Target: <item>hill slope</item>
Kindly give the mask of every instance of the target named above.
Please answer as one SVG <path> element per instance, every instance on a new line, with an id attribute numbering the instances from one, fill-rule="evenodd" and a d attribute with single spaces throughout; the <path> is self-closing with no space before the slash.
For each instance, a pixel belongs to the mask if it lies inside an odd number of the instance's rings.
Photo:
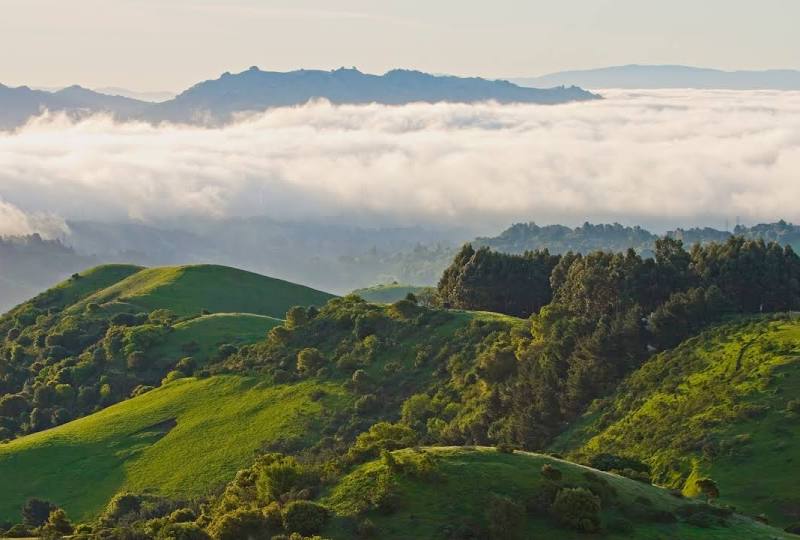
<path id="1" fill-rule="evenodd" d="M 6 488 L 0 492 L 0 519 L 16 519 L 23 502 L 30 496 L 45 497 L 57 503 L 78 519 L 92 517 L 118 490 L 152 491 L 177 497 L 198 496 L 230 479 L 234 473 L 252 460 L 255 451 L 265 445 L 297 437 L 309 444 L 318 438 L 326 413 L 342 408 L 347 399 L 341 388 L 327 384 L 297 384 L 289 386 L 275 386 L 255 378 L 220 376 L 206 379 L 183 379 L 59 427 L 24 437 L 0 446 L 0 469 Z M 322 390 L 327 394 L 321 399 L 311 399 L 311 392 Z"/>
<path id="2" fill-rule="evenodd" d="M 70 309 L 76 312 L 82 310 L 88 303 L 95 303 L 110 311 L 147 312 L 157 309 L 168 309 L 180 316 L 196 314 L 205 309 L 214 313 L 227 312 L 243 312 L 282 318 L 290 307 L 297 305 L 321 305 L 331 299 L 333 295 L 292 283 L 229 267 L 210 265 L 194 265 L 145 269 L 84 299 Z"/>
<path id="3" fill-rule="evenodd" d="M 800 500 L 796 489 L 800 475 L 795 463 L 800 450 L 800 322 L 795 316 L 778 320 L 756 319 L 722 325 L 648 361 L 623 384 L 615 395 L 598 403 L 588 415 L 556 444 L 556 450 L 571 450 L 574 456 L 591 462 L 593 456 L 610 453 L 639 460 L 650 466 L 655 482 L 696 494 L 695 479 L 708 475 L 718 483 L 721 493 L 721 500 L 753 515 L 764 513 L 775 523 L 784 525 L 800 520 Z"/>
<path id="4" fill-rule="evenodd" d="M 161 494 L 179 498 L 201 495 L 230 480 L 236 471 L 250 464 L 257 450 L 324 452 L 345 448 L 355 436 L 379 420 L 398 420 L 402 404 L 411 395 L 425 391 L 435 384 L 441 367 L 451 361 L 471 358 L 485 335 L 497 329 L 520 325 L 522 321 L 492 314 L 432 311 L 414 307 L 413 317 L 395 306 L 375 306 L 350 298 L 341 298 L 328 303 L 313 320 L 304 323 L 295 315 L 290 326 L 275 327 L 267 341 L 249 346 L 212 369 L 232 373 L 203 379 L 183 378 L 109 407 L 92 415 L 0 445 L 0 477 L 10 479 L 11 490 L 0 491 L 0 520 L 14 520 L 24 499 L 33 495 L 55 501 L 78 519 L 94 517 L 112 495 L 122 489 Z M 214 315 L 188 321 L 201 327 L 222 316 Z M 172 335 L 191 330 L 178 323 Z M 463 332 L 476 326 L 482 328 L 464 336 Z"/>
<path id="5" fill-rule="evenodd" d="M 231 268 L 216 266 L 187 266 L 146 269 L 129 265 L 106 265 L 78 274 L 19 306 L 0 319 L 0 440 L 49 428 L 127 398 L 141 386 L 157 386 L 168 373 L 175 371 L 171 376 L 190 375 L 210 362 L 224 359 L 239 347 L 262 339 L 267 331 L 279 324 L 289 308 L 296 305 L 323 305 L 332 295 L 291 283 Z"/>
<path id="6" fill-rule="evenodd" d="M 549 512 L 547 501 L 561 487 L 583 487 L 601 496 L 600 526 L 602 538 L 656 539 L 743 538 L 757 539 L 788 538 L 793 536 L 748 519 L 734 515 L 723 519 L 727 524 L 704 527 L 694 525 L 685 517 L 687 509 L 699 508 L 686 499 L 677 498 L 665 490 L 547 456 L 520 452 L 505 454 L 486 448 L 444 448 L 394 451 L 393 455 L 397 470 L 391 470 L 385 459 L 367 463 L 339 481 L 323 500 L 337 515 L 323 535 L 336 539 L 352 538 L 352 526 L 347 518 L 370 519 L 381 539 L 452 538 L 480 538 L 487 537 L 509 539 L 550 538 L 565 540 L 587 538 L 586 533 L 574 530 L 558 522 Z M 371 495 L 389 490 L 393 501 L 393 511 L 380 511 L 368 501 Z M 540 472 L 545 464 L 561 472 L 561 480 L 547 481 Z M 502 506 L 506 511 L 497 511 L 492 518 L 492 509 Z"/>

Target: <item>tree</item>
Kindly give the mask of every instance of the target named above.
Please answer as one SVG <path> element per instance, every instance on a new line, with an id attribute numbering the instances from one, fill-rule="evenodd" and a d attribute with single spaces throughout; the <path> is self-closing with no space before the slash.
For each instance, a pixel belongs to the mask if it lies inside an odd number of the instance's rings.
<path id="1" fill-rule="evenodd" d="M 308 321 L 308 314 L 305 308 L 298 306 L 292 306 L 287 312 L 285 322 L 284 324 L 287 329 L 294 329 L 307 323 Z"/>
<path id="2" fill-rule="evenodd" d="M 318 533 L 324 526 L 328 518 L 329 514 L 328 510 L 322 505 L 310 501 L 300 500 L 296 500 L 288 503 L 282 511 L 284 528 L 291 533 L 299 533 L 303 535 L 310 535 Z"/>
<path id="3" fill-rule="evenodd" d="M 47 522 L 51 512 L 57 508 L 57 507 L 48 501 L 36 498 L 31 498 L 27 500 L 22 509 L 22 516 L 24 524 L 31 527 L 38 527 Z"/>
<path id="4" fill-rule="evenodd" d="M 719 489 L 715 481 L 707 477 L 696 480 L 695 484 L 700 493 L 706 497 L 707 502 L 710 502 L 711 500 L 719 498 L 720 494 Z"/>
<path id="5" fill-rule="evenodd" d="M 601 503 L 600 498 L 585 488 L 562 488 L 558 493 L 551 507 L 551 513 L 561 524 L 576 530 L 589 533 L 598 531 L 600 527 L 600 517 Z"/>
<path id="6" fill-rule="evenodd" d="M 324 358 L 321 352 L 315 348 L 306 348 L 298 352 L 296 364 L 298 372 L 304 375 L 309 375 L 314 373 L 324 365 Z"/>
<path id="7" fill-rule="evenodd" d="M 506 497 L 492 495 L 487 513 L 487 517 L 489 532 L 489 538 L 492 540 L 512 540 L 520 537 L 520 530 L 524 522 L 525 516 L 525 510 L 521 505 Z"/>
<path id="8" fill-rule="evenodd" d="M 50 512 L 48 519 L 42 528 L 42 536 L 46 538 L 59 538 L 63 536 L 73 534 L 74 528 L 63 509 L 57 508 Z"/>

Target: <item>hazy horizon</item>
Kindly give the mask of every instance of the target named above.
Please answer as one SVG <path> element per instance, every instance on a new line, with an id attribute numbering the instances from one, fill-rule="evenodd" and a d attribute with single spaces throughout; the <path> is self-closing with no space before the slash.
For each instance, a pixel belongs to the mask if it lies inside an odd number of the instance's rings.
<path id="1" fill-rule="evenodd" d="M 768 0 L 755 4 L 744 0 L 696 2 L 685 0 L 662 4 L 622 0 L 553 2 L 502 0 L 489 9 L 482 5 L 448 0 L 431 4 L 416 0 L 382 3 L 354 0 L 332 4 L 318 0 L 276 0 L 266 4 L 252 0 L 221 2 L 210 0 L 169 2 L 115 0 L 113 7 L 97 0 L 66 3 L 55 0 L 6 0 L 0 27 L 0 48 L 16 52 L 0 57 L 0 81 L 5 85 L 51 87 L 79 84 L 88 87 L 122 87 L 137 91 L 180 91 L 199 81 L 258 65 L 263 69 L 281 71 L 303 68 L 333 69 L 344 65 L 379 74 L 398 66 L 430 72 L 498 78 L 532 77 L 558 71 L 628 64 L 676 64 L 732 70 L 743 69 L 800 68 L 796 53 L 800 45 L 794 22 L 800 19 L 800 3 L 789 0 Z M 725 25 L 707 24 L 725 12 Z"/>

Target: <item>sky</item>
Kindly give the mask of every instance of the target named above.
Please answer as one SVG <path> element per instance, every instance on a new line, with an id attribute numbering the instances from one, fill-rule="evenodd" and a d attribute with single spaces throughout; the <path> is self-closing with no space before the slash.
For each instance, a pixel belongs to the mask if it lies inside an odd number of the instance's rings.
<path id="1" fill-rule="evenodd" d="M 0 83 L 46 87 L 80 84 L 89 87 L 118 86 L 141 91 L 180 91 L 197 82 L 256 65 L 264 69 L 281 71 L 302 68 L 331 69 L 346 65 L 376 74 L 399 66 L 437 73 L 493 77 L 534 76 L 557 71 L 633 63 L 652 64 L 680 64 L 730 69 L 800 68 L 799 0 L 791 0 L 501 0 L 205 0 L 0 0 Z"/>
<path id="2" fill-rule="evenodd" d="M 280 220 L 336 220 L 346 224 L 469 227 L 481 234 L 496 232 L 517 221 L 576 225 L 585 221 L 639 224 L 656 231 L 679 226 L 734 224 L 800 220 L 800 181 L 800 92 L 675 90 L 645 91 L 605 91 L 603 100 L 562 105 L 435 104 L 336 106 L 322 102 L 255 113 L 220 128 L 116 122 L 100 115 L 77 122 L 46 114 L 14 132 L 0 132 L 0 235 L 39 232 L 53 237 L 68 231 L 65 219 L 83 219 L 161 223 L 265 215 Z"/>

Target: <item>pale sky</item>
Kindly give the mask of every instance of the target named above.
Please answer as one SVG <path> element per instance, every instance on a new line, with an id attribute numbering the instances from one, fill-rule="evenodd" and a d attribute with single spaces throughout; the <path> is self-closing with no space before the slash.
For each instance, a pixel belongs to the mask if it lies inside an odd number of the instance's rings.
<path id="1" fill-rule="evenodd" d="M 380 73 L 398 66 L 432 72 L 491 77 L 534 76 L 556 71 L 632 63 L 681 64 L 728 69 L 800 68 L 800 0 L 398 0 L 0 0 L 0 81 L 6 85 L 59 86 L 76 83 L 91 87 L 120 86 L 135 90 L 182 90 L 194 83 L 255 65 L 270 70 L 355 66 L 366 72 Z"/>

